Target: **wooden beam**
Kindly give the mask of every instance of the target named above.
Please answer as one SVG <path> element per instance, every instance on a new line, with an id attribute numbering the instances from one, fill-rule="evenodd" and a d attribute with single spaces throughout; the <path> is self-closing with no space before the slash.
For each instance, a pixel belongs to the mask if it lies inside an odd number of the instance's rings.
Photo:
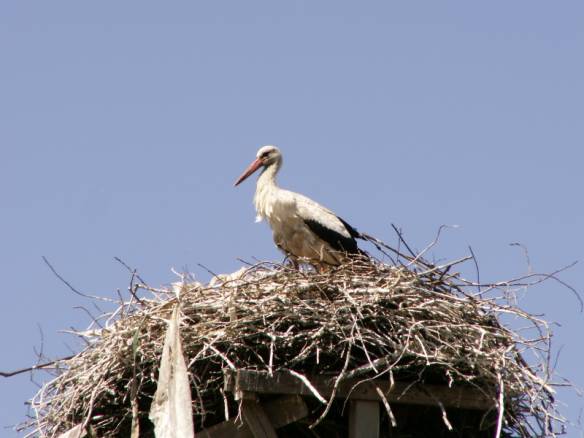
<path id="1" fill-rule="evenodd" d="M 247 424 L 239 422 L 237 423 L 233 420 L 229 420 L 215 425 L 195 433 L 196 438 L 253 438 L 253 435 Z"/>
<path id="2" fill-rule="evenodd" d="M 275 429 L 267 415 L 258 401 L 251 399 L 242 399 L 242 416 L 244 421 L 251 431 L 254 438 L 278 438 Z"/>
<path id="3" fill-rule="evenodd" d="M 308 416 L 308 407 L 300 395 L 289 395 L 280 397 L 272 401 L 262 404 L 267 414 L 275 428 L 279 428 L 297 421 Z"/>
<path id="4" fill-rule="evenodd" d="M 380 424 L 380 403 L 375 401 L 361 400 L 351 400 L 349 408 L 349 438 L 379 438 Z"/>
<path id="5" fill-rule="evenodd" d="M 387 380 L 377 380 L 361 382 L 357 379 L 348 379 L 341 382 L 337 388 L 336 397 L 360 400 L 381 401 L 376 388 L 381 390 L 389 403 L 435 406 L 440 402 L 444 407 L 469 409 L 485 411 L 495 407 L 496 403 L 494 399 L 489 397 L 482 391 L 474 387 L 459 386 L 451 388 L 446 386 L 421 384 L 413 384 L 405 382 L 395 382 L 392 387 Z M 224 390 L 234 393 L 246 391 L 262 394 L 293 394 L 309 396 L 314 396 L 314 392 L 301 380 L 285 371 L 277 372 L 270 377 L 267 373 L 263 372 L 240 370 L 235 371 L 225 370 Z M 316 376 L 306 376 L 315 390 L 325 398 L 331 397 L 334 379 L 324 376 Z"/>
<path id="6" fill-rule="evenodd" d="M 308 416 L 308 409 L 301 396 L 295 395 L 283 396 L 262 404 L 264 410 L 274 428 L 279 428 Z M 230 420 L 218 424 L 196 433 L 196 438 L 253 438 L 252 432 L 246 423 L 237 422 Z"/>

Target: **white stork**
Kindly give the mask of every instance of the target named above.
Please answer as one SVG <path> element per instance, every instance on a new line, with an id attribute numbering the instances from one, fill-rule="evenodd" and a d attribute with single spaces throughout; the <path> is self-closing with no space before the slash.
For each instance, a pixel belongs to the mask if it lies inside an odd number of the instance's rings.
<path id="1" fill-rule="evenodd" d="M 257 214 L 257 221 L 266 218 L 273 231 L 273 236 L 276 246 L 286 254 L 297 267 L 299 261 L 322 265 L 340 265 L 350 254 L 364 254 L 357 246 L 355 238 L 363 238 L 359 232 L 331 211 L 303 195 L 280 188 L 276 182 L 276 176 L 282 164 L 282 155 L 277 147 L 269 145 L 259 148 L 256 158 L 237 180 L 234 185 L 237 186 L 262 166 L 262 172 L 258 178 L 254 201 Z"/>

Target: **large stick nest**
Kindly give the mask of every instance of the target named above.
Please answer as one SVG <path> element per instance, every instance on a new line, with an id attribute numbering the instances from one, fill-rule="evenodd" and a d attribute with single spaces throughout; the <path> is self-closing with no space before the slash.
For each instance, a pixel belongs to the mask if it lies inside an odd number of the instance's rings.
<path id="1" fill-rule="evenodd" d="M 390 379 L 479 388 L 494 401 L 490 423 L 498 423 L 506 436 L 554 436 L 561 423 L 556 413 L 549 380 L 549 333 L 546 324 L 501 299 L 516 287 L 525 285 L 525 279 L 493 285 L 487 291 L 477 292 L 476 285 L 448 272 L 452 266 L 435 267 L 415 260 L 409 263 L 390 265 L 367 259 L 357 259 L 346 265 L 323 272 L 312 270 L 296 270 L 284 265 L 262 263 L 248 268 L 231 277 L 216 278 L 208 285 L 184 281 L 178 299 L 175 285 L 166 289 L 153 289 L 141 286 L 151 298 L 137 298 L 137 287 L 131 287 L 131 298 L 100 323 L 103 327 L 79 333 L 89 346 L 72 358 L 58 362 L 54 379 L 45 385 L 31 402 L 36 416 L 27 426 L 31 436 L 53 437 L 80 423 L 90 424 L 99 436 L 128 436 L 133 410 L 145 425 L 156 385 L 159 363 L 168 319 L 176 302 L 180 301 L 182 319 L 180 327 L 184 352 L 191 377 L 195 426 L 199 430 L 225 420 L 225 410 L 237 413 L 232 397 L 222 393 L 224 368 L 267 371 L 292 370 L 303 375 L 326 374 L 337 378 Z M 522 330 L 513 331 L 501 324 L 511 316 Z M 317 419 L 325 410 L 324 404 L 315 415 Z"/>

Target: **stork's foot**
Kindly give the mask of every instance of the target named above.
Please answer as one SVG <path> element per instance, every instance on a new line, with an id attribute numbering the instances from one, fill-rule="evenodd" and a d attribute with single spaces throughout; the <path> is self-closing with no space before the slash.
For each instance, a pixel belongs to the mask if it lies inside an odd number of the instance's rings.
<path id="1" fill-rule="evenodd" d="M 318 263 L 320 264 L 314 264 L 313 266 L 316 271 L 320 274 L 324 274 L 331 271 L 333 267 L 333 266 L 328 264 L 322 263 Z"/>

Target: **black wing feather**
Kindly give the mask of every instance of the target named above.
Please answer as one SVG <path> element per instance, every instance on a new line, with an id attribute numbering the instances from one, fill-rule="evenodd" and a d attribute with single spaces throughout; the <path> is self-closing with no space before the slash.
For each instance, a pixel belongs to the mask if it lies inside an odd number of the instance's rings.
<path id="1" fill-rule="evenodd" d="M 340 218 L 339 218 L 349 233 L 351 237 L 346 237 L 327 227 L 318 221 L 309 219 L 305 219 L 304 221 L 309 228 L 313 232 L 321 239 L 329 244 L 334 250 L 348 252 L 346 253 L 354 254 L 361 253 L 354 238 L 360 235 L 357 231 Z"/>
<path id="2" fill-rule="evenodd" d="M 362 238 L 361 233 L 360 233 L 354 228 L 349 224 L 341 218 L 337 216 L 337 217 L 345 227 L 351 236 L 351 237 L 356 238 Z"/>

